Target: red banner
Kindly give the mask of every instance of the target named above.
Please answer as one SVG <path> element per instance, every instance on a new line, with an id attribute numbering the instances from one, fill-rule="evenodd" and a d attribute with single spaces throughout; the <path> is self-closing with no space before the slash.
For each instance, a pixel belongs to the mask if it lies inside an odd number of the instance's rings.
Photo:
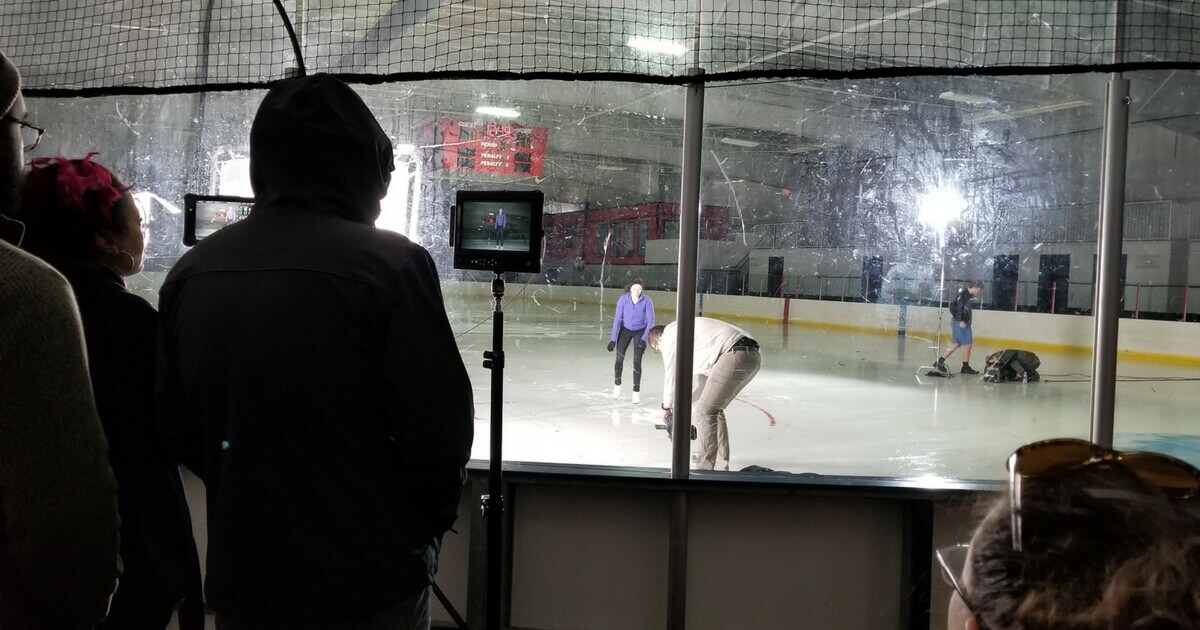
<path id="1" fill-rule="evenodd" d="M 467 120 L 444 117 L 441 121 L 442 166 L 446 169 L 493 174 L 539 176 L 543 174 L 544 160 L 548 135 L 548 128 L 524 126 L 505 122 Z"/>

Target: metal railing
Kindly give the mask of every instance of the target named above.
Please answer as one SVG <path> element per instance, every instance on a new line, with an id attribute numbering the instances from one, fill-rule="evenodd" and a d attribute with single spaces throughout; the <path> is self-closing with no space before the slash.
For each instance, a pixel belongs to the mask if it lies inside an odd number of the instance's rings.
<path id="1" fill-rule="evenodd" d="M 1019 281 L 1012 286 L 1012 299 L 996 299 L 994 281 L 984 281 L 982 308 L 988 310 L 1005 310 L 1070 314 L 1091 314 L 1094 303 L 1094 284 L 1090 282 L 1062 282 L 1043 285 L 1036 281 Z M 861 276 L 786 275 L 777 286 L 766 274 L 751 274 L 736 294 L 745 295 L 840 301 L 868 301 Z M 1164 285 L 1126 284 L 1123 300 L 1123 316 L 1133 318 L 1174 319 L 1180 321 L 1200 321 L 1200 285 Z M 965 283 L 965 279 L 947 279 L 945 287 L 945 294 L 941 296 L 937 281 L 930 278 L 889 278 L 879 289 L 878 302 L 933 306 L 947 304 Z"/>
<path id="2" fill-rule="evenodd" d="M 1017 243 L 1079 243 L 1096 241 L 1099 210 L 1094 204 L 1015 209 L 1005 212 L 1003 217 L 989 219 L 968 216 L 954 226 L 956 237 L 972 242 Z M 771 250 L 819 247 L 828 248 L 880 245 L 886 231 L 864 218 L 820 219 L 758 224 L 748 230 L 747 241 L 753 243 L 752 249 Z M 1125 204 L 1124 237 L 1126 241 L 1200 240 L 1200 202 L 1179 202 L 1168 200 L 1129 202 Z"/>

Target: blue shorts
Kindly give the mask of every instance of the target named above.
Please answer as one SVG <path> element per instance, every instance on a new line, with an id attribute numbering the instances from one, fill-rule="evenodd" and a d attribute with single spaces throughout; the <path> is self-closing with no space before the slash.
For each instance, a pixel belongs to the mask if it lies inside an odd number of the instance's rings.
<path id="1" fill-rule="evenodd" d="M 966 328 L 961 328 L 958 321 L 952 321 L 951 323 L 952 331 L 952 339 L 954 343 L 965 346 L 972 345 L 973 343 L 973 336 L 971 328 L 969 324 Z"/>

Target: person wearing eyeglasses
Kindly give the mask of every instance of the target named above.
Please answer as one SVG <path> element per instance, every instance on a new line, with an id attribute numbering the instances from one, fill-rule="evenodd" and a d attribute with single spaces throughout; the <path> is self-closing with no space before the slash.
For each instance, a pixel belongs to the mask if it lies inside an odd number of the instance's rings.
<path id="1" fill-rule="evenodd" d="M 120 572 L 117 488 L 107 455 L 108 448 L 96 409 L 86 358 L 83 332 L 73 294 L 66 280 L 46 263 L 16 247 L 24 238 L 24 225 L 0 220 L 6 227 L 0 235 L 0 627 L 6 630 L 61 629 L 89 629 L 104 618 Z M 35 146 L 41 130 L 27 121 L 17 68 L 0 52 L 0 216 L 14 214 L 26 147 Z M 31 128 L 37 130 L 30 139 L 22 136 Z"/>
<path id="2" fill-rule="evenodd" d="M 1009 457 L 1009 489 L 994 504 L 975 531 L 970 544 L 939 549 L 936 555 L 946 580 L 955 591 L 949 603 L 947 629 L 1101 630 L 1139 628 L 1167 630 L 1200 629 L 1200 514 L 1195 503 L 1200 489 L 1200 470 L 1183 461 L 1162 454 L 1112 451 L 1078 439 L 1058 439 L 1028 444 Z"/>

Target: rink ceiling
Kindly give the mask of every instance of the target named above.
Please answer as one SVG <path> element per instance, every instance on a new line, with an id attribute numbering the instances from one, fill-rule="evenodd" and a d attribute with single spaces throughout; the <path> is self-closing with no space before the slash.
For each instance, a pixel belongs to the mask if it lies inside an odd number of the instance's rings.
<path id="1" fill-rule="evenodd" d="M 851 82 L 820 81 L 710 87 L 707 102 L 703 195 L 706 203 L 740 208 L 748 224 L 857 216 L 869 223 L 912 216 L 912 193 L 946 165 L 954 165 L 968 189 L 989 201 L 979 209 L 989 218 L 1002 221 L 1006 209 L 1026 211 L 1035 206 L 1094 205 L 1098 199 L 1102 76 L 1083 75 L 1062 77 L 927 77 Z M 443 116 L 474 116 L 474 107 L 483 100 L 521 109 L 521 122 L 550 128 L 544 177 L 517 179 L 429 170 L 427 177 L 444 185 L 539 187 L 554 201 L 600 207 L 678 198 L 682 131 L 682 87 L 608 83 L 441 81 L 358 87 L 398 144 L 416 140 L 421 127 Z M 1176 166 L 1200 155 L 1200 116 L 1188 104 L 1200 101 L 1200 80 L 1193 73 L 1135 74 L 1133 123 L 1128 190 L 1129 200 L 1196 199 L 1198 182 Z M 140 134 L 171 138 L 170 143 L 195 141 L 198 95 L 153 97 L 117 97 L 95 100 L 32 99 L 33 112 L 52 126 L 77 126 L 82 134 L 59 147 L 74 152 L 93 150 L 98 140 L 81 130 L 99 126 L 107 137 L 108 153 L 148 161 Z M 244 156 L 257 93 L 208 94 L 205 139 L 228 138 L 221 145 Z M 996 105 L 982 108 L 989 116 L 1068 102 L 1070 108 L 963 125 L 963 115 L 979 115 L 980 107 L 947 102 L 938 96 L 947 91 L 992 96 Z M 728 145 L 723 137 L 757 142 L 753 149 Z M 874 203 L 858 203 L 863 191 L 874 193 Z M 131 163 L 125 172 L 144 170 L 145 166 Z"/>
<path id="2" fill-rule="evenodd" d="M 903 210 L 907 192 L 926 185 L 932 171 L 952 162 L 981 195 L 1024 195 L 1016 203 L 1051 205 L 1095 203 L 1103 77 L 1084 74 L 1039 76 L 931 76 L 851 81 L 801 80 L 711 85 L 706 110 L 705 201 L 742 207 L 751 223 Z M 648 68 L 625 48 L 625 38 L 640 33 L 687 39 L 694 17 L 687 2 L 615 0 L 602 6 L 430 0 L 416 2 L 316 1 L 287 1 L 312 71 L 363 72 L 412 66 L 409 56 L 423 50 L 447 68 L 488 55 L 500 55 L 490 69 L 503 70 L 503 52 L 577 59 L 587 71 L 587 55 L 607 59 L 624 71 L 674 71 L 691 63 L 686 57 Z M 521 122 L 551 129 L 546 177 L 503 184 L 543 188 L 556 201 L 602 206 L 678 197 L 684 89 L 677 86 L 608 82 L 435 81 L 359 87 L 399 142 L 412 141 L 416 126 L 443 115 L 471 116 L 482 100 L 522 110 Z M 904 8 L 845 2 L 792 3 L 757 0 L 705 4 L 708 64 L 714 72 L 765 63 L 820 68 L 823 59 L 860 58 L 867 64 L 901 63 L 870 57 L 881 46 L 867 25 L 909 30 L 922 50 L 933 42 L 946 43 L 947 65 L 972 62 L 986 35 L 1032 37 L 1026 23 L 989 24 L 984 12 L 994 5 L 974 0 L 933 0 Z M 48 1 L 21 19 L 45 18 L 51 32 L 73 25 L 89 38 L 91 50 L 137 62 L 105 65 L 102 59 L 67 55 L 48 42 L 40 52 L 17 55 L 34 88 L 161 80 L 166 74 L 195 81 L 204 25 L 198 3 L 125 0 L 100 9 Z M 202 77 L 217 82 L 249 69 L 280 73 L 292 64 L 290 46 L 269 2 L 215 1 L 214 54 Z M 1151 71 L 1134 74 L 1133 124 L 1164 129 L 1192 144 L 1200 135 L 1200 117 L 1188 104 L 1200 101 L 1200 83 L 1192 72 Z M 1131 167 L 1131 198 L 1195 195 L 1186 178 L 1159 173 L 1142 185 Z M 1103 45 L 1083 56 L 1077 37 L 1044 37 L 1033 45 L 1046 60 L 1102 61 Z M 884 180 L 890 187 L 882 203 L 866 208 L 847 199 L 862 186 L 878 186 Z M 30 4 L 0 1 L 0 23 L 16 24 L 18 10 Z M 1029 3 L 1045 13 L 1072 10 L 1070 1 Z M 173 65 L 155 50 L 184 55 L 191 62 Z M 986 102 L 971 104 L 942 98 L 947 91 Z M 501 182 L 496 177 L 450 178 L 481 185 Z M 1138 2 L 1138 11 L 1169 11 L 1160 3 Z M 758 143 L 753 148 L 723 144 L 722 138 Z M 0 26 L 0 40 L 21 26 Z M 132 119 L 130 125 L 167 123 Z M 741 47 L 745 61 L 729 55 Z M 142 53 L 122 58 L 127 47 Z"/>

